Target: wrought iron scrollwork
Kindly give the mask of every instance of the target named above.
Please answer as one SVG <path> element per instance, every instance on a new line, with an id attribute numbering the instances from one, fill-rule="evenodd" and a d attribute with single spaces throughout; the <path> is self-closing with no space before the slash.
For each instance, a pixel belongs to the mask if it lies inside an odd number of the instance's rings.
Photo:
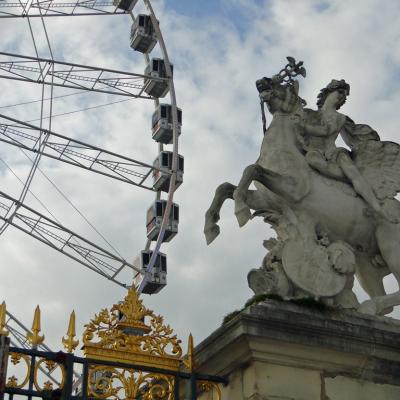
<path id="1" fill-rule="evenodd" d="M 218 384 L 214 382 L 206 381 L 199 381 L 198 383 L 198 387 L 201 392 L 209 392 L 216 395 L 215 400 L 220 400 L 222 399 L 222 395 L 221 390 Z M 214 400 L 214 397 L 211 398 Z"/>
<path id="2" fill-rule="evenodd" d="M 145 400 L 173 400 L 174 386 L 174 380 L 173 376 L 166 375 L 158 373 L 149 373 L 128 369 L 121 369 L 98 365 L 100 366 L 91 366 L 89 370 L 88 387 L 88 396 L 98 399 L 113 399 L 117 400 L 123 398 L 130 400 L 140 399 Z"/>
<path id="3" fill-rule="evenodd" d="M 55 361 L 44 358 L 40 358 L 35 364 L 34 371 L 34 380 L 33 382 L 35 387 L 38 392 L 51 390 L 58 389 L 62 389 L 64 386 L 66 375 L 65 369 L 64 365 L 55 362 Z M 62 378 L 60 383 L 55 387 L 55 383 L 49 380 L 45 381 L 42 385 L 39 382 L 39 371 L 43 369 L 49 373 L 53 373 L 56 369 L 60 368 Z"/>
<path id="4" fill-rule="evenodd" d="M 14 375 L 10 376 L 7 381 L 6 386 L 8 388 L 22 389 L 28 384 L 30 375 L 31 367 L 31 357 L 27 355 L 13 352 L 9 352 L 9 359 L 14 366 L 19 365 L 22 359 L 24 364 L 23 368 L 24 368 L 22 381 L 23 382 L 19 383 L 19 378 Z"/>

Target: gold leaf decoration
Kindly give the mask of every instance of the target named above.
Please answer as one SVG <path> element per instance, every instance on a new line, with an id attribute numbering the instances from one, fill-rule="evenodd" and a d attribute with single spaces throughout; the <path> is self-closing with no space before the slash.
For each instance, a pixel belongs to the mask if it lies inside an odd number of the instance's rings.
<path id="1" fill-rule="evenodd" d="M 122 398 L 128 400 L 134 400 L 138 399 L 145 400 L 173 400 L 174 384 L 174 378 L 168 375 L 151 373 L 147 373 L 130 369 L 116 368 L 104 366 L 91 366 L 89 371 L 88 388 L 88 396 L 93 398 L 102 399 L 111 399 L 118 400 Z"/>
<path id="2" fill-rule="evenodd" d="M 68 353 L 72 353 L 75 350 L 79 343 L 79 341 L 73 338 L 76 336 L 75 322 L 76 316 L 75 318 L 75 313 L 76 312 L 72 311 L 70 318 L 68 327 L 67 336 L 62 338 L 62 342 L 64 347 L 68 352 Z"/>
<path id="3" fill-rule="evenodd" d="M 3 301 L 0 305 L 0 335 L 8 336 L 9 335 L 9 331 L 6 328 L 6 303 Z"/>
<path id="4" fill-rule="evenodd" d="M 162 316 L 155 315 L 153 311 L 146 308 L 140 299 L 134 287 L 129 290 L 123 302 L 113 305 L 110 311 L 103 309 L 86 325 L 83 336 L 84 352 L 87 357 L 105 360 L 138 363 L 144 365 L 171 368 L 175 370 L 179 369 L 180 360 L 182 355 L 181 341 L 173 334 L 173 330 L 170 326 L 165 324 Z"/>
<path id="5" fill-rule="evenodd" d="M 30 343 L 34 346 L 38 346 L 44 342 L 45 337 L 44 335 L 40 335 L 41 329 L 41 325 L 40 316 L 41 314 L 39 306 L 37 306 L 34 313 L 34 317 L 32 325 L 31 332 L 27 333 L 26 337 Z"/>
<path id="6" fill-rule="evenodd" d="M 48 359 L 46 358 L 38 358 L 36 361 L 33 373 L 33 382 L 35 389 L 39 392 L 43 391 L 54 390 L 54 385 L 56 385 L 56 389 L 61 389 L 64 387 L 66 376 L 66 371 L 64 365 Z M 43 371 L 47 370 L 48 374 L 53 374 L 57 368 L 61 374 L 61 382 L 58 383 L 57 381 L 51 382 L 50 380 L 46 381 L 41 384 L 41 377 L 39 376 Z"/>
<path id="7" fill-rule="evenodd" d="M 11 352 L 13 353 L 10 353 L 11 362 L 15 365 L 17 365 L 20 361 L 22 357 L 22 355 L 23 354 L 17 353 Z"/>
<path id="8" fill-rule="evenodd" d="M 7 382 L 6 387 L 13 388 L 17 388 L 18 386 L 18 380 L 16 376 L 14 375 L 10 377 L 9 377 Z"/>
<path id="9" fill-rule="evenodd" d="M 216 400 L 221 400 L 222 398 L 222 394 L 219 386 L 217 383 L 208 381 L 200 381 L 197 383 L 201 392 L 209 392 L 216 393 Z"/>
<path id="10" fill-rule="evenodd" d="M 22 372 L 21 370 L 23 378 L 21 383 L 17 383 L 19 382 L 18 378 L 14 375 L 8 378 L 6 386 L 9 387 L 21 389 L 25 387 L 28 383 L 31 369 L 31 358 L 27 355 L 19 353 L 13 352 L 9 352 L 9 358 L 12 364 L 16 365 L 20 364 L 21 360 L 23 361 Z"/>
<path id="11" fill-rule="evenodd" d="M 53 390 L 53 384 L 52 382 L 48 380 L 49 381 L 45 381 L 43 385 L 43 390 L 49 390 L 47 391 Z"/>

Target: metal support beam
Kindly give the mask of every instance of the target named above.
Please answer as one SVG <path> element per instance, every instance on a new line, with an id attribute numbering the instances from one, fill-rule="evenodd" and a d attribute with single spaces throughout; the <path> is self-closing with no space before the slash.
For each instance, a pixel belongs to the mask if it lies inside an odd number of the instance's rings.
<path id="1" fill-rule="evenodd" d="M 3 192 L 0 192 L 0 218 L 20 230 L 76 261 L 95 272 L 121 286 L 127 288 L 131 283 L 123 283 L 115 277 L 125 268 L 130 268 L 140 273 L 139 269 L 130 264 L 125 260 L 100 247 L 40 213 L 25 205 Z M 11 215 L 7 217 L 10 209 L 15 206 Z"/>
<path id="2" fill-rule="evenodd" d="M 157 169 L 146 163 L 117 154 L 106 150 L 38 127 L 0 114 L 0 141 L 35 153 L 40 151 L 42 155 L 75 166 L 133 185 L 141 187 L 149 190 L 153 190 L 149 184 L 145 184 L 149 179 L 153 171 Z M 40 137 L 44 134 L 49 139 L 39 148 Z"/>
<path id="3" fill-rule="evenodd" d="M 77 0 L 69 2 L 53 0 L 38 0 L 36 1 L 30 0 L 26 2 L 4 1 L 0 1 L 0 18 L 42 17 L 69 16 L 107 15 L 118 15 L 125 14 L 128 12 L 120 9 L 119 9 L 114 6 L 112 1 L 88 0 Z"/>
<path id="4" fill-rule="evenodd" d="M 145 78 L 158 81 L 165 81 L 167 78 L 156 78 L 140 74 L 97 67 L 77 64 L 35 57 L 14 54 L 10 53 L 0 52 L 0 78 L 22 81 L 23 82 L 45 84 L 68 88 L 136 98 L 153 99 L 151 96 L 143 95 L 144 83 Z"/>

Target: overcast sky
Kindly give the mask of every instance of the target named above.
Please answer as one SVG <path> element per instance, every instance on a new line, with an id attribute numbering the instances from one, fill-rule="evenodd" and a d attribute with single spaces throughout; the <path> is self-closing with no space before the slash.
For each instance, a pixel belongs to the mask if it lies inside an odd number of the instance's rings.
<path id="1" fill-rule="evenodd" d="M 395 0 L 314 1 L 188 0 L 166 0 L 153 2 L 173 64 L 178 103 L 183 110 L 183 132 L 180 138 L 180 152 L 185 158 L 184 184 L 176 193 L 175 201 L 181 206 L 181 220 L 178 237 L 161 249 L 168 255 L 168 286 L 156 296 L 144 297 L 145 304 L 164 317 L 183 340 L 192 331 L 196 344 L 217 328 L 226 314 L 241 307 L 252 296 L 246 277 L 249 270 L 260 266 L 265 250 L 261 243 L 275 234 L 262 220 L 254 220 L 242 229 L 238 228 L 231 201 L 226 203 L 221 214 L 221 234 L 211 246 L 206 246 L 203 234 L 204 214 L 212 199 L 215 188 L 225 180 L 237 184 L 244 168 L 257 159 L 262 138 L 262 126 L 255 80 L 278 72 L 284 65 L 288 54 L 306 63 L 307 78 L 301 80 L 301 95 L 313 109 L 318 91 L 332 79 L 344 79 L 351 84 L 351 93 L 342 111 L 357 122 L 369 124 L 376 129 L 384 140 L 399 141 L 400 73 L 400 3 Z M 76 310 L 78 335 L 82 334 L 82 326 L 98 311 L 122 299 L 125 290 L 10 227 L 0 238 L 0 300 L 5 298 L 9 310 L 29 326 L 35 306 L 40 303 L 42 311 L 42 327 L 50 347 L 60 349 L 60 337 L 65 334 L 70 310 Z M 153 200 L 153 194 L 67 166 L 43 160 L 41 168 L 96 226 L 127 260 L 131 261 L 145 245 L 145 212 Z M 144 69 L 143 57 L 129 48 L 130 19 L 126 16 L 103 17 L 49 18 L 46 23 L 55 59 L 142 73 Z M 53 129 L 57 132 L 151 163 L 157 154 L 157 145 L 151 140 L 150 123 L 154 105 L 150 102 L 133 100 L 108 107 L 54 118 Z M 64 224 L 104 247 L 103 242 L 38 172 L 31 189 Z M 2 50 L 33 56 L 34 51 L 26 20 L 0 20 Z M 41 86 L 0 80 L 0 107 L 40 97 Z M 87 93 L 54 101 L 54 114 L 119 100 L 115 97 Z M 23 180 L 30 165 L 18 151 L 2 145 L 0 155 Z M 24 120 L 39 117 L 38 105 L 2 108 L 1 112 Z M 0 165 L 2 189 L 16 196 L 21 189 L 20 184 L 5 167 Z M 33 25 L 41 55 L 48 56 L 39 19 Z M 30 195 L 27 202 L 41 212 L 45 211 Z M 393 291 L 397 286 L 392 278 L 386 278 L 387 289 Z M 357 284 L 355 290 L 361 300 L 367 298 Z M 66 94 L 66 90 L 56 89 L 55 95 Z"/>

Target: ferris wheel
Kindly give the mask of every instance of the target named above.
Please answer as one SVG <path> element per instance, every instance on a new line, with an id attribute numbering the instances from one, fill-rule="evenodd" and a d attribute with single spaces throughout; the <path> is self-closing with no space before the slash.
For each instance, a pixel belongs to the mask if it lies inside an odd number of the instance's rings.
<path id="1" fill-rule="evenodd" d="M 166 255 L 160 251 L 163 243 L 171 241 L 178 232 L 179 206 L 173 202 L 174 194 L 183 181 L 184 160 L 178 151 L 178 138 L 181 132 L 182 112 L 177 105 L 173 76 L 173 65 L 170 61 L 159 23 L 150 0 L 116 0 L 112 1 L 84 0 L 65 2 L 57 0 L 28 0 L 24 2 L 13 2 L 0 0 L 0 19 L 23 18 L 28 26 L 32 38 L 31 54 L 16 54 L 9 51 L 0 53 L 0 84 L 6 80 L 38 86 L 41 90 L 40 107 L 40 119 L 28 120 L 20 113 L 12 114 L 12 105 L 6 105 L 11 111 L 4 114 L 0 103 L 0 146 L 16 149 L 29 158 L 31 163 L 25 177 L 18 177 L 23 187 L 17 196 L 8 194 L 0 188 L 0 236 L 8 229 L 14 228 L 31 236 L 116 284 L 128 288 L 134 283 L 140 293 L 153 294 L 159 292 L 167 283 L 167 266 Z M 87 239 L 47 213 L 42 213 L 27 204 L 27 194 L 34 195 L 34 176 L 39 172 L 46 174 L 40 167 L 41 161 L 46 158 L 65 164 L 70 168 L 76 168 L 130 185 L 133 191 L 142 190 L 154 192 L 154 201 L 147 210 L 136 210 L 146 215 L 146 225 L 147 237 L 143 237 L 144 247 L 136 251 L 137 257 L 130 263 L 117 253 Z M 153 110 L 149 127 L 158 155 L 155 160 L 139 160 L 130 154 L 125 155 L 75 139 L 52 129 L 53 103 L 57 98 L 72 96 L 82 92 L 89 93 L 100 93 L 125 99 L 136 99 L 148 103 Z M 126 43 L 134 52 L 143 53 L 143 70 L 134 72 L 118 70 L 102 66 L 84 65 L 54 57 L 51 44 L 51 34 L 46 25 L 50 17 L 74 17 L 107 16 L 118 19 L 122 15 L 128 15 L 131 19 L 130 44 L 127 37 Z M 40 43 L 32 28 L 32 20 L 40 20 L 45 43 Z M 132 270 L 131 280 L 121 279 L 122 270 Z M 1 159 L 8 172 L 16 176 L 10 164 Z M 150 56 L 154 48 L 158 48 L 159 57 Z M 55 90 L 63 89 L 62 96 L 55 96 Z M 47 56 L 42 57 L 42 48 L 46 48 Z M 10 322 L 17 320 L 9 314 Z M 28 100 L 15 105 L 33 102 Z"/>

